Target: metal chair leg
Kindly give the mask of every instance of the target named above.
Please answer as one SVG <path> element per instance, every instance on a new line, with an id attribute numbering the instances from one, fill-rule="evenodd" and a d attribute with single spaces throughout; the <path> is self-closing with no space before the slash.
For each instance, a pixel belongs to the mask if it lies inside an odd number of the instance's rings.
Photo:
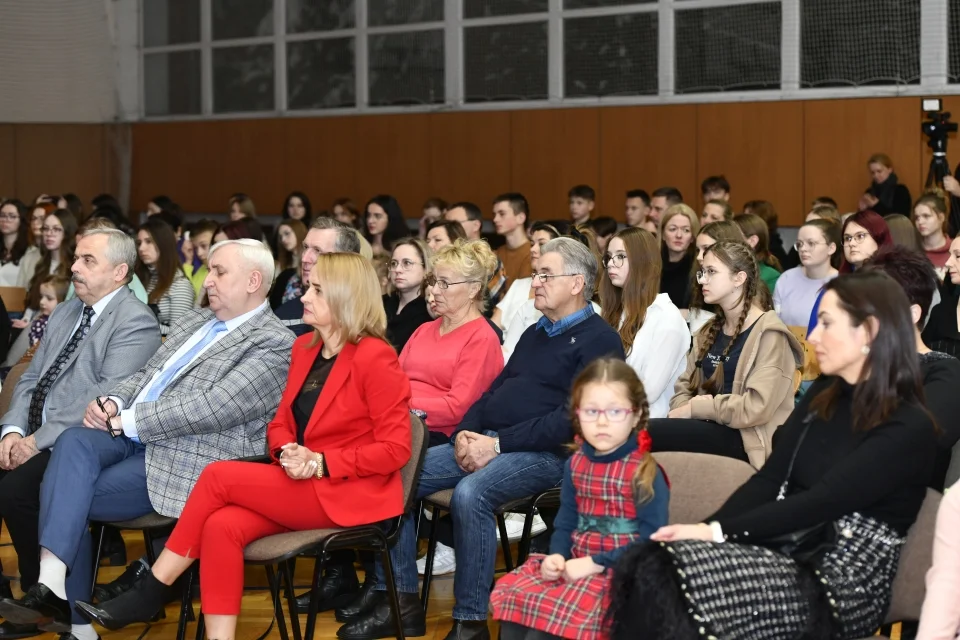
<path id="1" fill-rule="evenodd" d="M 289 561 L 280 562 L 280 569 L 282 574 L 282 578 L 285 583 L 285 590 L 289 609 L 291 626 L 293 631 L 294 640 L 302 640 L 301 631 L 298 614 L 296 608 L 296 597 L 294 591 L 293 572 Z"/>
<path id="2" fill-rule="evenodd" d="M 384 569 L 386 586 L 391 605 L 396 632 L 396 636 L 397 640 L 404 640 L 405 637 L 403 631 L 398 592 L 395 584 L 389 551 L 385 540 L 384 539 L 381 554 L 381 559 Z"/>
<path id="3" fill-rule="evenodd" d="M 268 583 L 271 593 L 278 630 L 281 640 L 289 640 L 289 637 L 286 624 L 286 616 L 283 610 L 280 589 L 279 580 L 273 566 L 268 564 L 265 568 Z M 200 624 L 202 624 L 202 613 L 201 611 Z M 196 640 L 202 640 L 201 637 Z"/>
<path id="4" fill-rule="evenodd" d="M 535 511 L 531 505 L 525 514 L 525 520 L 521 538 L 518 544 L 518 557 L 517 562 L 518 566 L 524 563 L 529 555 L 529 551 L 531 543 L 532 525 Z"/>
<path id="5" fill-rule="evenodd" d="M 506 528 L 504 514 L 496 514 L 496 518 L 500 534 L 501 544 L 503 554 L 505 563 L 506 571 L 509 572 L 514 569 L 510 547 L 510 544 Z"/>
<path id="6" fill-rule="evenodd" d="M 184 579 L 183 590 L 181 597 L 181 609 L 178 621 L 177 634 L 177 640 L 185 640 L 186 634 L 186 629 L 189 619 L 192 615 L 192 593 L 193 577 L 195 570 L 196 562 L 189 570 L 184 573 L 182 579 Z"/>
<path id="7" fill-rule="evenodd" d="M 429 599 L 429 591 L 432 580 L 433 563 L 435 556 L 437 544 L 438 527 L 437 522 L 439 519 L 441 511 L 438 507 L 434 507 L 431 522 L 430 534 L 428 544 L 421 596 L 422 608 L 426 616 Z"/>
<path id="8" fill-rule="evenodd" d="M 309 606 L 305 632 L 304 633 L 304 640 L 313 640 L 318 612 L 320 596 L 320 587 L 322 576 L 322 571 L 328 559 L 326 551 L 319 553 L 316 559 L 313 574 L 311 586 Z"/>
<path id="9" fill-rule="evenodd" d="M 99 565 L 101 560 L 103 547 L 105 539 L 105 525 L 97 525 L 97 544 L 94 557 L 92 576 L 91 593 L 95 588 L 97 583 L 99 572 Z"/>

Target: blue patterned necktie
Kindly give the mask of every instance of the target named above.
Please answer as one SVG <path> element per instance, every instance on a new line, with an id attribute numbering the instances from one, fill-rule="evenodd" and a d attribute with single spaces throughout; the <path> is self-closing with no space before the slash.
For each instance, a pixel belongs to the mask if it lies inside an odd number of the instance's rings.
<path id="1" fill-rule="evenodd" d="M 28 428 L 31 433 L 35 431 L 42 425 L 43 407 L 47 396 L 53 384 L 59 376 L 67 362 L 77 349 L 89 332 L 94 311 L 91 306 L 84 306 L 80 324 L 68 342 L 61 351 L 54 362 L 40 378 L 34 390 L 29 407 L 28 418 Z"/>
<path id="2" fill-rule="evenodd" d="M 208 330 L 201 340 L 179 357 L 176 361 L 160 374 L 154 383 L 149 389 L 144 397 L 144 401 L 155 401 L 175 377 L 184 368 L 208 345 L 222 332 L 227 330 L 226 323 L 217 320 Z"/>

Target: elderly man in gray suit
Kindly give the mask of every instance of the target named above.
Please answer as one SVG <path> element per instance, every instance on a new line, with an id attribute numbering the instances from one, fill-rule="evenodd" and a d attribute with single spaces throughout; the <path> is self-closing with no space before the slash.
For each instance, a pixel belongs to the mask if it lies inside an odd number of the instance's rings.
<path id="1" fill-rule="evenodd" d="M 73 601 L 89 599 L 92 573 L 92 552 L 87 520 L 111 521 L 132 519 L 154 511 L 176 518 L 204 467 L 210 462 L 265 453 L 265 428 L 276 412 L 286 380 L 294 337 L 279 321 L 265 302 L 274 274 L 274 258 L 262 242 L 247 239 L 221 242 L 209 250 L 209 274 L 204 283 L 211 307 L 189 313 L 175 325 L 166 342 L 143 369 L 88 404 L 82 427 L 65 431 L 54 451 L 44 480 L 41 496 L 39 582 L 19 600 L 0 599 L 0 614 L 17 623 L 35 623 L 44 630 L 70 634 L 79 640 L 96 639 L 95 630 L 75 612 L 70 622 Z"/>
<path id="2" fill-rule="evenodd" d="M 82 423 L 90 395 L 105 393 L 132 375 L 150 359 L 160 345 L 160 331 L 155 314 L 132 294 L 126 286 L 132 276 L 137 254 L 134 240 L 117 230 L 90 230 L 78 242 L 72 271 L 77 297 L 57 306 L 50 319 L 43 339 L 32 361 L 16 385 L 10 408 L 0 421 L 3 426 L 0 444 L 0 512 L 5 520 L 18 555 L 22 586 L 25 590 L 37 582 L 39 572 L 38 523 L 40 504 L 40 485 L 55 442 L 69 428 Z M 0 628 L 0 639 L 36 635 L 36 629 L 18 629 L 6 621 Z"/>

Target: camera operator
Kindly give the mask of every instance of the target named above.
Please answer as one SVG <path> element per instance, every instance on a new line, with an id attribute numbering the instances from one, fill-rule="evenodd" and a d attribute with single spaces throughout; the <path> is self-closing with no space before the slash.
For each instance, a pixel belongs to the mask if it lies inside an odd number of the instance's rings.
<path id="1" fill-rule="evenodd" d="M 905 185 L 899 184 L 891 159 L 886 154 L 878 153 L 870 157 L 867 164 L 872 178 L 872 183 L 859 200 L 859 211 L 872 210 L 881 215 L 887 215 L 895 213 L 910 216 L 913 202 L 909 191 Z"/>

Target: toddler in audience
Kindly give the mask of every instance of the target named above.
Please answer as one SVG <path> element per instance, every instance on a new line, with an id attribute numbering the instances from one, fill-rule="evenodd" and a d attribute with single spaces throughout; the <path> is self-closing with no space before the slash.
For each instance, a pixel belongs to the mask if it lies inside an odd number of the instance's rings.
<path id="1" fill-rule="evenodd" d="M 39 288 L 40 294 L 39 313 L 29 326 L 29 346 L 34 347 L 41 339 L 50 316 L 58 304 L 65 300 L 70 282 L 67 278 L 57 275 L 51 275 L 42 281 Z"/>
<path id="2" fill-rule="evenodd" d="M 571 400 L 573 425 L 577 442 L 575 452 L 567 463 L 562 484 L 561 504 L 550 545 L 550 556 L 534 555 L 522 566 L 498 582 L 491 596 L 494 618 L 500 620 L 502 640 L 561 638 L 589 639 L 605 636 L 604 615 L 609 599 L 609 586 L 614 564 L 630 543 L 649 540 L 650 535 L 667 522 L 669 493 L 667 480 L 650 453 L 651 442 L 646 430 L 649 408 L 644 388 L 634 370 L 622 360 L 602 358 L 591 362 L 574 382 Z"/>

